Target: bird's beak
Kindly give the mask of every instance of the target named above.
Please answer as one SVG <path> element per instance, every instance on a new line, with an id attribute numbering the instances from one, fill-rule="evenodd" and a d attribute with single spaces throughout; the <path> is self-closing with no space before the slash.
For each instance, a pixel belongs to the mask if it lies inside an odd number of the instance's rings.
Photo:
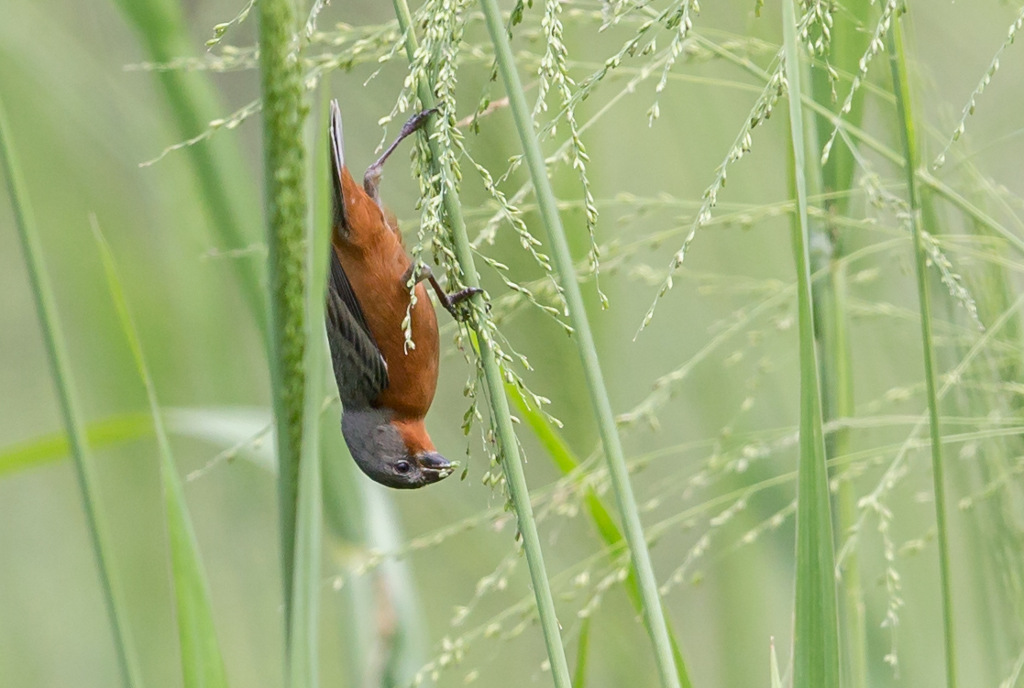
<path id="1" fill-rule="evenodd" d="M 437 452 L 425 452 L 418 455 L 417 459 L 421 468 L 425 474 L 431 476 L 435 482 L 444 479 L 453 473 L 458 464 L 449 461 Z"/>

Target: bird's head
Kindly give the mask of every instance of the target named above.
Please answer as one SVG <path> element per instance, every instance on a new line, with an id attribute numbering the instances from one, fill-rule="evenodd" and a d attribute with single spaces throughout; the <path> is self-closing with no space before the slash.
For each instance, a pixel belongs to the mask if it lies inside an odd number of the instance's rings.
<path id="1" fill-rule="evenodd" d="M 395 420 L 392 413 L 386 409 L 346 410 L 342 415 L 342 433 L 356 463 L 365 474 L 375 481 L 389 487 L 401 489 L 413 489 L 437 482 L 449 476 L 456 467 L 434 449 L 423 427 L 422 421 L 412 422 Z"/>

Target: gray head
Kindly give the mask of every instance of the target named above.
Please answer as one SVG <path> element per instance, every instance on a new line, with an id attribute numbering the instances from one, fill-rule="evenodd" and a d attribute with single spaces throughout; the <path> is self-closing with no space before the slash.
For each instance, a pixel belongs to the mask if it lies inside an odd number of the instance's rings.
<path id="1" fill-rule="evenodd" d="M 436 451 L 411 451 L 394 423 L 390 410 L 372 409 L 346 410 L 342 415 L 342 432 L 353 458 L 361 470 L 373 480 L 389 487 L 401 489 L 413 489 L 437 482 L 450 475 L 456 467 Z"/>

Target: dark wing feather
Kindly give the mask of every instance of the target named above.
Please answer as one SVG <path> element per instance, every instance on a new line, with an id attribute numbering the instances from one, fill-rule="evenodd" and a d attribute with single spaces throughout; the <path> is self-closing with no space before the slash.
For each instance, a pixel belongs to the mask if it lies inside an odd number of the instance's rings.
<path id="1" fill-rule="evenodd" d="M 341 401 L 345 408 L 367 408 L 387 387 L 389 382 L 386 363 L 367 325 L 363 311 L 333 248 L 329 250 L 331 262 L 326 301 L 326 315 L 325 322 L 335 375 Z"/>

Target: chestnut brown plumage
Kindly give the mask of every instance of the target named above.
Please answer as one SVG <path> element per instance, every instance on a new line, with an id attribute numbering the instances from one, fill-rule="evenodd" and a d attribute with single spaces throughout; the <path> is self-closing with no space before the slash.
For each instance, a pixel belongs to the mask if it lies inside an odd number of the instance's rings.
<path id="1" fill-rule="evenodd" d="M 371 479 L 393 488 L 416 488 L 442 480 L 453 472 L 453 465 L 436 450 L 423 423 L 435 393 L 439 367 L 439 337 L 437 320 L 423 283 L 430 282 L 442 304 L 455 316 L 457 303 L 478 290 L 467 289 L 448 297 L 426 266 L 416 276 L 416 303 L 410 308 L 409 286 L 413 265 L 406 252 L 395 219 L 380 205 L 378 189 L 383 163 L 403 139 L 421 127 L 433 112 L 425 110 L 408 121 L 397 139 L 365 173 L 363 186 L 356 184 L 344 163 L 341 114 L 336 100 L 331 102 L 329 139 L 333 204 L 330 261 L 326 298 L 326 329 L 342 407 L 341 431 L 357 464 Z M 415 348 L 407 348 L 402 323 L 409 312 Z"/>

